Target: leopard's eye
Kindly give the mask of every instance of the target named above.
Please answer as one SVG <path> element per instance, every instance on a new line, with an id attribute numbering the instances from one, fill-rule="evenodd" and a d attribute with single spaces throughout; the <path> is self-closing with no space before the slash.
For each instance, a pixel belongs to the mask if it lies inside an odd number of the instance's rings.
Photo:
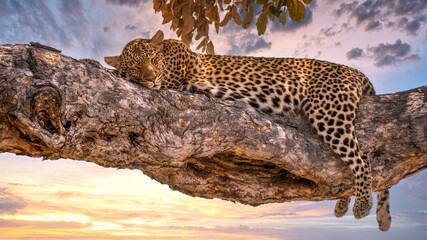
<path id="1" fill-rule="evenodd" d="M 134 68 L 130 69 L 128 71 L 131 76 L 138 76 L 139 74 L 139 70 Z"/>

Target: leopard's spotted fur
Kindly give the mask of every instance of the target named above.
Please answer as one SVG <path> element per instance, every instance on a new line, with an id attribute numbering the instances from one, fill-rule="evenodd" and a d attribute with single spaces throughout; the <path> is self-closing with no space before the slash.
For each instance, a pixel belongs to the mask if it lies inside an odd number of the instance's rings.
<path id="1" fill-rule="evenodd" d="M 356 199 L 353 210 L 355 218 L 361 218 L 367 216 L 372 206 L 372 177 L 368 159 L 360 149 L 356 136 L 353 123 L 360 98 L 364 94 L 375 94 L 373 87 L 367 77 L 357 70 L 346 66 L 324 61 L 312 59 L 278 58 L 266 58 L 235 56 L 206 55 L 194 53 L 182 42 L 175 40 L 163 40 L 163 34 L 160 30 L 152 39 L 137 39 L 130 42 L 125 46 L 120 56 L 104 58 L 106 62 L 117 69 L 121 76 L 130 81 L 136 82 L 149 88 L 164 88 L 171 89 L 196 88 L 219 98 L 242 100 L 258 110 L 268 114 L 280 114 L 290 111 L 303 111 L 323 141 L 327 143 L 348 165 L 355 177 Z M 349 199 L 340 199 L 337 204 L 335 214 L 341 217 L 348 209 Z"/>

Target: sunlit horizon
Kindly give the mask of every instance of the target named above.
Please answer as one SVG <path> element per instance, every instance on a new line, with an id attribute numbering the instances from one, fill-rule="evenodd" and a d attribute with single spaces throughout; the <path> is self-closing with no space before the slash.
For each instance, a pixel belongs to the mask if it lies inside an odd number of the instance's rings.
<path id="1" fill-rule="evenodd" d="M 268 204 L 256 207 L 215 199 L 194 198 L 173 190 L 151 179 L 138 170 L 105 168 L 89 162 L 63 159 L 54 161 L 18 156 L 8 153 L 0 153 L 0 239 L 243 239 L 334 239 L 343 238 L 347 240 L 374 239 L 400 240 L 423 239 L 427 234 L 427 171 L 422 171 L 401 181 L 391 188 L 391 204 L 392 224 L 389 232 L 380 232 L 375 217 L 375 204 L 368 217 L 358 220 L 354 219 L 351 209 L 343 218 L 336 218 L 333 213 L 335 201 L 308 202 L 303 201 Z M 297 24 L 289 20 L 286 26 L 269 23 L 265 36 L 258 36 L 254 24 L 246 31 L 231 23 L 217 34 L 211 27 L 211 37 L 217 54 L 281 57 L 315 58 L 343 64 L 359 69 L 367 75 L 379 94 L 406 90 L 427 84 L 427 2 L 423 0 L 393 1 L 371 0 L 315 0 L 307 9 L 307 15 L 301 23 Z M 162 15 L 154 13 L 151 1 L 126 0 L 76 0 L 50 1 L 9 0 L 0 2 L 0 44 L 38 42 L 62 50 L 62 54 L 78 59 L 83 58 L 97 59 L 104 65 L 103 57 L 118 54 L 126 43 L 135 38 L 150 38 L 159 29 L 163 30 L 166 38 L 177 38 L 168 25 L 162 25 Z M 198 42 L 193 42 L 190 48 L 195 50 Z"/>
<path id="2" fill-rule="evenodd" d="M 374 232 L 378 231 L 373 210 L 367 218 L 358 221 L 354 220 L 351 213 L 339 220 L 335 220 L 333 214 L 334 201 L 312 202 L 303 201 L 299 202 L 268 204 L 256 207 L 215 199 L 194 198 L 172 190 L 167 186 L 150 179 L 138 170 L 131 170 L 104 168 L 88 162 L 68 160 L 44 161 L 11 154 L 0 154 L 0 169 L 9 169 L 8 175 L 3 174 L 0 179 L 0 238 L 15 238 L 58 239 L 63 236 L 67 239 L 104 239 L 126 238 L 171 239 L 246 239 L 250 238 L 265 239 L 278 239 L 282 233 L 295 233 L 291 239 L 300 239 L 296 233 L 300 229 L 309 229 L 313 228 L 324 231 L 349 230 L 360 228 Z M 394 221 L 393 229 L 398 229 L 405 226 Z"/>

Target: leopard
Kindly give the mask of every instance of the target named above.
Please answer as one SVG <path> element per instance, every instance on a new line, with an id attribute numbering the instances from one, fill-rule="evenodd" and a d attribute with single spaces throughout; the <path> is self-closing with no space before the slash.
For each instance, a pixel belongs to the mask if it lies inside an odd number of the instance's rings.
<path id="1" fill-rule="evenodd" d="M 359 103 L 363 96 L 376 94 L 373 85 L 363 73 L 354 68 L 322 60 L 303 58 L 276 58 L 204 54 L 193 52 L 188 45 L 179 40 L 173 39 L 164 39 L 164 33 L 160 30 L 151 38 L 138 38 L 127 43 L 119 56 L 107 56 L 103 59 L 108 65 L 114 68 L 115 73 L 124 79 L 151 89 L 198 90 L 220 99 L 243 101 L 260 112 L 272 115 L 282 115 L 289 112 L 302 112 L 308 119 L 320 139 L 328 145 L 347 165 L 354 176 L 355 200 L 352 213 L 357 220 L 369 215 L 372 205 L 372 176 L 369 156 L 361 151 L 356 135 L 354 124 Z M 388 192 L 378 192 L 377 217 L 381 230 L 387 230 L 390 224 Z M 340 218 L 346 213 L 350 202 L 350 197 L 338 199 L 335 209 L 335 215 Z"/>

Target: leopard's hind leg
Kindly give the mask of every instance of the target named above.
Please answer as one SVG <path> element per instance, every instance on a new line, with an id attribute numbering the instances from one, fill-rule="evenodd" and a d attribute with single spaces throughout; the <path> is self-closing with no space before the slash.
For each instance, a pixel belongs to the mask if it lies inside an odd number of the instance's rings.
<path id="1" fill-rule="evenodd" d="M 390 201 L 389 196 L 389 190 L 384 190 L 386 191 L 377 192 L 377 202 L 376 217 L 380 231 L 388 231 L 390 227 L 391 223 L 391 216 L 389 208 Z M 340 217 L 344 216 L 348 209 L 350 201 L 350 197 L 348 197 L 344 198 L 338 199 L 335 207 L 335 216 L 339 218 Z"/>
<path id="2" fill-rule="evenodd" d="M 334 213 L 337 218 L 339 218 L 345 215 L 348 210 L 348 209 L 350 202 L 350 197 L 345 197 L 347 198 L 342 198 L 338 199 L 335 208 Z"/>
<path id="3" fill-rule="evenodd" d="M 356 200 L 353 209 L 354 217 L 358 219 L 368 215 L 372 206 L 372 176 L 369 161 L 362 159 L 363 154 L 360 150 L 358 142 L 356 137 L 353 123 L 355 116 L 356 107 L 354 102 L 340 102 L 336 103 L 332 101 L 327 101 L 323 99 L 315 99 L 310 99 L 305 103 L 304 110 L 314 128 L 321 137 L 344 162 L 347 163 L 355 178 Z M 338 215 L 343 214 L 339 211 Z M 347 94 L 346 92 L 341 94 Z"/>

